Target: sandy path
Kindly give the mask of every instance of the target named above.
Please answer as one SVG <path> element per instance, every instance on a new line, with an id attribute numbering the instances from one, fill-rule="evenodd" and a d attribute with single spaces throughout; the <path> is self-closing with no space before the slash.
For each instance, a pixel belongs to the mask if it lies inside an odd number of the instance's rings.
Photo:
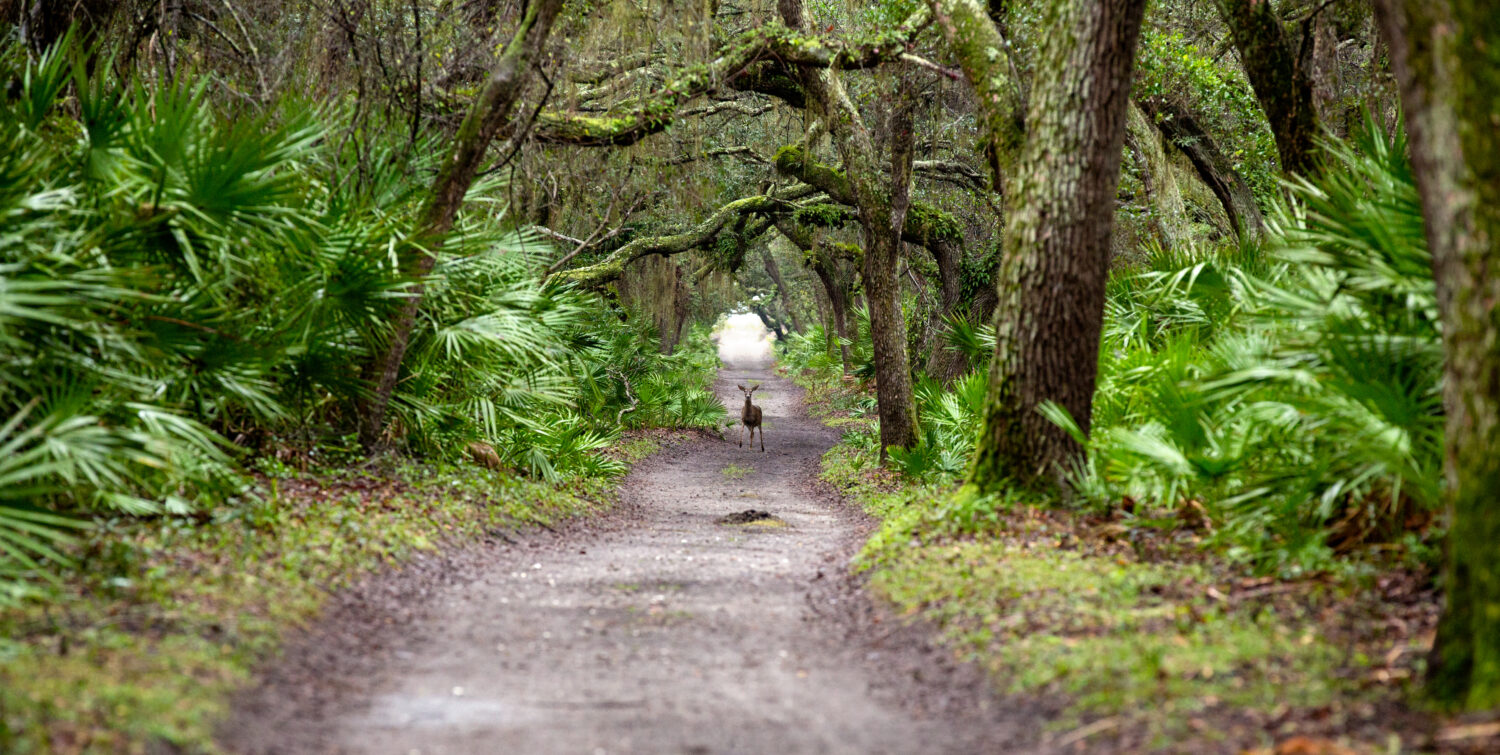
<path id="1" fill-rule="evenodd" d="M 494 548 L 472 579 L 439 588 L 399 638 L 370 638 L 378 661 L 334 662 L 302 686 L 330 688 L 319 705 L 247 705 L 262 712 L 239 714 L 225 745 L 246 752 L 488 753 L 865 753 L 998 752 L 1017 732 L 980 708 L 990 703 L 972 687 L 948 693 L 912 679 L 914 670 L 931 668 L 931 660 L 890 641 L 851 639 L 848 602 L 862 601 L 857 592 L 836 587 L 863 524 L 842 506 L 810 491 L 819 456 L 837 439 L 834 432 L 801 414 L 797 389 L 758 360 L 721 371 L 718 393 L 738 414 L 738 382 L 757 381 L 767 429 L 765 453 L 707 437 L 640 465 L 625 483 L 621 513 L 605 526 L 553 538 L 544 546 Z M 724 526 L 715 519 L 746 508 L 767 509 L 788 523 L 782 528 Z M 277 694 L 274 682 L 261 696 Z"/>

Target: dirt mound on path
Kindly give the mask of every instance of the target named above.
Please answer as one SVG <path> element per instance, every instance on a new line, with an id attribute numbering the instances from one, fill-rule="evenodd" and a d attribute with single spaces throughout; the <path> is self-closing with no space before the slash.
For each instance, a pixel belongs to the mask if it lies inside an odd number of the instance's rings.
<path id="1" fill-rule="evenodd" d="M 755 509 L 748 509 L 720 517 L 716 520 L 716 524 L 727 525 L 738 525 L 757 524 L 765 526 L 785 526 L 785 522 L 768 512 Z"/>

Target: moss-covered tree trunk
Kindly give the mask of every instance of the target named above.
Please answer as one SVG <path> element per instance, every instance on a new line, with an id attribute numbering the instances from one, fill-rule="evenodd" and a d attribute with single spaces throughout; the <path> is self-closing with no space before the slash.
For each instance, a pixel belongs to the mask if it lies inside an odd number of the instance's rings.
<path id="1" fill-rule="evenodd" d="M 1004 195 L 1006 176 L 1014 171 L 1025 137 L 1025 103 L 1008 54 L 1009 49 L 1000 26 L 1006 15 L 1004 2 L 997 0 L 982 4 L 972 0 L 931 0 L 930 5 L 936 25 L 953 54 L 961 61 L 975 94 L 981 138 L 981 152 L 991 174 L 991 189 Z M 963 302 L 961 281 L 957 269 L 964 250 L 956 244 L 949 250 L 933 249 L 943 281 L 944 315 L 960 315 L 966 303 L 970 322 L 987 322 L 994 304 L 993 297 L 987 295 L 970 302 Z M 935 348 L 928 366 L 929 373 L 946 384 L 962 376 L 970 367 L 967 356 L 945 346 Z M 953 266 L 951 277 L 943 274 L 945 261 Z"/>
<path id="2" fill-rule="evenodd" d="M 491 142 L 507 123 L 528 79 L 529 67 L 539 57 L 563 0 L 536 0 L 527 10 L 513 36 L 495 64 L 486 83 L 456 133 L 451 150 L 443 162 L 418 221 L 415 235 L 417 243 L 408 245 L 401 261 L 406 272 L 418 281 L 431 272 L 437 260 L 433 252 L 450 229 Z M 374 384 L 372 394 L 361 410 L 359 436 L 366 449 L 378 446 L 384 433 L 386 412 L 400 372 L 422 296 L 422 288 L 419 282 L 395 317 L 387 343 L 374 364 Z"/>
<path id="3" fill-rule="evenodd" d="M 1410 132 L 1410 153 L 1422 201 L 1442 321 L 1445 352 L 1446 468 L 1451 518 L 1444 584 L 1446 603 L 1429 667 L 1428 689 L 1434 698 L 1456 707 L 1482 711 L 1500 707 L 1500 308 L 1500 106 L 1500 14 L 1484 0 L 1377 0 L 1377 13 L 1390 50 Z"/>
<path id="4" fill-rule="evenodd" d="M 836 281 L 832 272 L 825 265 L 814 265 L 814 271 L 822 284 L 830 303 L 837 347 L 844 373 L 849 375 L 853 368 L 848 345 L 850 337 L 848 326 L 848 307 L 846 294 L 843 286 Z"/>
<path id="5" fill-rule="evenodd" d="M 1027 117 L 1028 135 L 1007 194 L 1007 224 L 1003 236 L 1005 255 L 998 272 L 996 322 L 997 345 L 991 366 L 986 413 L 968 480 L 980 492 L 991 492 L 1011 481 L 1031 482 L 1052 476 L 1080 451 L 1076 442 L 1037 412 L 1044 400 L 1058 403 L 1087 431 L 1095 386 L 1111 235 L 1136 44 L 1144 12 L 1144 0 L 1054 0 L 1046 10 L 1042 26 L 1050 30 L 1041 49 Z M 952 44 L 970 82 L 1003 74 L 994 70 L 998 56 L 986 54 L 983 45 Z M 968 14 L 971 27 L 992 23 L 977 4 L 954 2 L 943 9 L 950 14 Z"/>
<path id="6" fill-rule="evenodd" d="M 932 249 L 934 258 L 937 264 L 940 287 L 941 305 L 940 317 L 963 317 L 968 315 L 962 293 L 959 263 L 963 250 L 957 243 L 933 245 Z M 928 360 L 927 369 L 929 375 L 946 385 L 963 376 L 970 368 L 968 356 L 940 341 L 934 347 Z"/>
<path id="7" fill-rule="evenodd" d="M 787 216 L 780 216 L 774 221 L 778 230 L 804 253 L 807 265 L 812 270 L 819 281 L 828 302 L 834 327 L 835 340 L 845 375 L 851 373 L 853 368 L 848 346 L 851 338 L 848 317 L 850 283 L 840 273 L 839 266 L 819 243 L 814 234 Z"/>
<path id="8" fill-rule="evenodd" d="M 1012 169 L 1024 138 L 1023 115 L 1025 111 L 1019 84 L 1013 76 L 1008 54 L 1009 49 L 996 24 L 1004 15 L 1004 4 L 997 1 L 984 6 L 974 0 L 931 0 L 930 5 L 937 26 L 951 50 L 961 62 L 976 96 L 982 155 L 989 169 L 993 189 L 1001 193 L 1006 174 Z"/>

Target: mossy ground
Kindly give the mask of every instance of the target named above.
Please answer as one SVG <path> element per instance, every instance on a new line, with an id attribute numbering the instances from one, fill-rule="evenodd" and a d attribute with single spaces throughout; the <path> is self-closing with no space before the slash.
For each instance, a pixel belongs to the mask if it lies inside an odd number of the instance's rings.
<path id="1" fill-rule="evenodd" d="M 976 498 L 944 485 L 908 483 L 874 463 L 872 447 L 863 440 L 858 386 L 809 380 L 808 405 L 827 422 L 852 429 L 823 459 L 823 477 L 883 523 L 855 560 L 874 592 L 905 616 L 933 621 L 956 656 L 987 668 L 1001 694 L 1053 711 L 1042 737 L 1054 745 L 1081 743 L 1125 751 L 1220 752 L 1269 747 L 1296 737 L 1358 752 L 1404 751 L 1430 745 L 1434 720 L 1406 705 L 1430 640 L 1437 604 L 1427 575 L 1388 570 L 1286 581 L 1246 575 L 1206 548 L 1201 522 L 1141 515 L 1087 516 L 1049 502 Z"/>
<path id="2" fill-rule="evenodd" d="M 213 729 L 226 710 L 229 694 L 248 680 L 254 663 L 274 652 L 283 631 L 315 619 L 328 593 L 380 568 L 395 565 L 419 552 L 475 541 L 491 530 L 543 525 L 604 510 L 612 504 L 613 482 L 595 479 L 552 485 L 479 468 L 400 465 L 380 470 L 352 469 L 298 475 L 286 469 L 260 479 L 261 502 L 205 513 L 211 523 L 177 518 L 105 522 L 79 548 L 77 568 L 50 602 L 0 611 L 0 753 L 144 752 L 165 747 L 185 752 L 214 752 Z M 632 435 L 609 452 L 629 464 L 654 452 L 666 436 L 660 431 Z"/>

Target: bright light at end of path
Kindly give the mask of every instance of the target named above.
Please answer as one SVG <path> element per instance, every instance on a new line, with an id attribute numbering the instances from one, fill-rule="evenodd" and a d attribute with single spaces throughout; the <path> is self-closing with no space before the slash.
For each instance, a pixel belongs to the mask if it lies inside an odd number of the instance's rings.
<path id="1" fill-rule="evenodd" d="M 715 331 L 714 336 L 718 343 L 719 357 L 725 365 L 748 365 L 768 363 L 771 358 L 772 333 L 766 329 L 758 317 L 752 313 L 741 313 L 727 316 Z"/>

